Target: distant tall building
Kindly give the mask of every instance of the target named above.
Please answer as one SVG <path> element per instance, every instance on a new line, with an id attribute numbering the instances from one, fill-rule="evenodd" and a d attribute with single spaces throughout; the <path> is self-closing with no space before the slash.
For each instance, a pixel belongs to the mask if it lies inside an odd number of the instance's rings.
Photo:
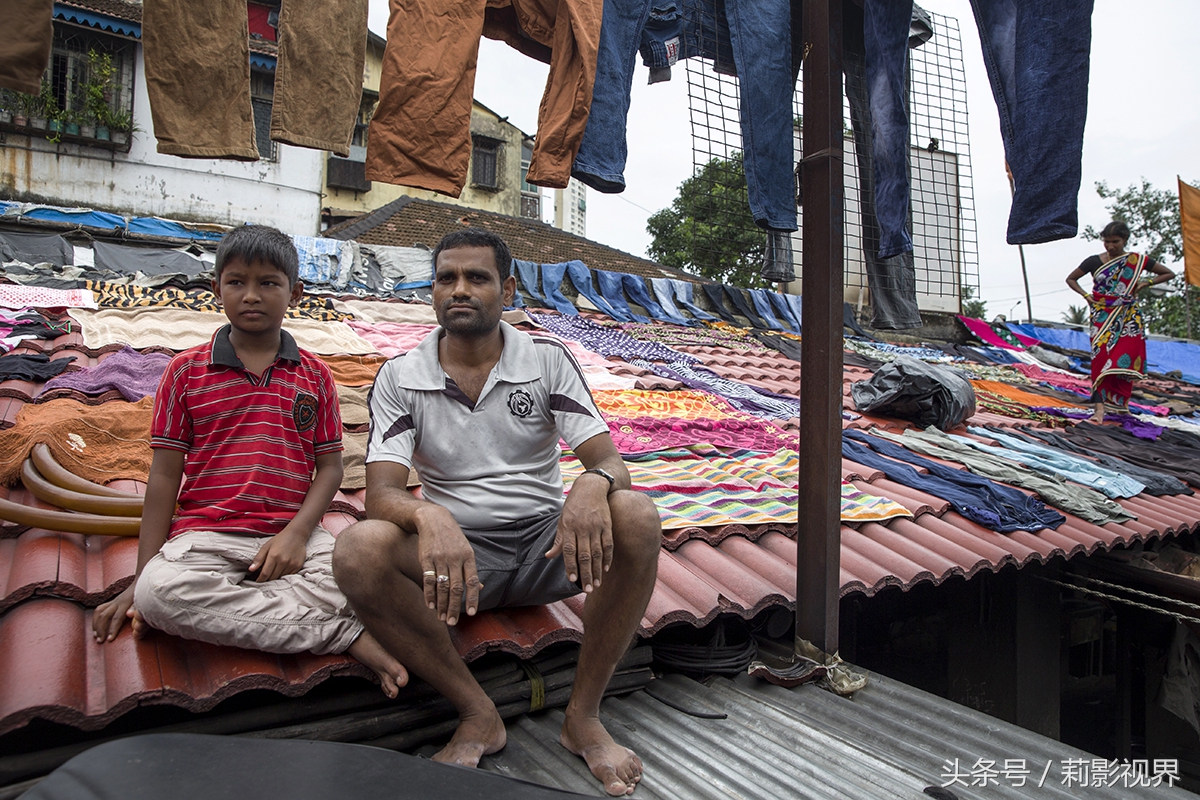
<path id="1" fill-rule="evenodd" d="M 566 189 L 556 189 L 554 193 L 555 212 L 553 225 L 557 228 L 582 237 L 586 237 L 586 187 L 575 178 L 571 178 Z"/>

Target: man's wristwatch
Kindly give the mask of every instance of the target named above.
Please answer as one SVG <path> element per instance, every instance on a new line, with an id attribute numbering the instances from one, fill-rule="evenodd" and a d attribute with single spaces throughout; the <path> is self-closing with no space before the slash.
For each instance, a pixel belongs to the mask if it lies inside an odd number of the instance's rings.
<path id="1" fill-rule="evenodd" d="M 608 472 L 600 468 L 593 468 L 584 470 L 584 474 L 589 473 L 599 475 L 608 481 L 609 485 L 609 494 L 615 487 L 615 478 Z"/>

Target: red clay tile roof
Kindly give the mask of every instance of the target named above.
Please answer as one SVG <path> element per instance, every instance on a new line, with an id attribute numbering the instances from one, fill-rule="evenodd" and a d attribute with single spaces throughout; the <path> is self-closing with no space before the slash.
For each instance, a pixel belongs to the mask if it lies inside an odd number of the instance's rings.
<path id="1" fill-rule="evenodd" d="M 672 277 L 700 283 L 702 279 L 561 230 L 542 222 L 405 196 L 370 213 L 327 229 L 323 236 L 340 239 L 354 239 L 362 243 L 411 247 L 422 243 L 432 249 L 445 234 L 465 226 L 474 226 L 493 231 L 505 240 L 515 258 L 538 263 L 557 263 L 578 259 L 593 269 L 630 273 L 651 278 Z"/>
<path id="2" fill-rule="evenodd" d="M 197 644 L 159 635 L 134 643 L 126 628 L 116 643 L 98 647 L 89 634 L 91 609 L 126 586 L 136 563 L 135 539 L 79 535 L 0 526 L 0 734 L 17 729 L 36 717 L 96 730 L 138 705 L 167 704 L 202 712 L 226 697 L 251 688 L 266 688 L 296 696 L 334 675 L 369 676 L 367 669 L 345 656 L 277 656 Z M 1120 502 L 1140 519 L 1122 524 L 1093 525 L 1071 516 L 1056 530 L 1000 534 L 984 528 L 949 510 L 946 501 L 886 480 L 879 471 L 843 459 L 841 472 L 865 493 L 893 499 L 911 510 L 916 518 L 841 526 L 841 594 L 872 595 L 890 586 L 908 589 L 920 582 L 941 583 L 950 578 L 1077 555 L 1200 529 L 1200 496 L 1134 498 Z M 749 618 L 769 608 L 794 609 L 797 554 L 794 524 L 670 530 L 660 554 L 658 583 L 642 622 L 641 634 L 648 637 L 674 622 L 702 626 L 723 613 Z M 460 624 L 454 634 L 457 650 L 469 660 L 496 650 L 527 657 L 554 643 L 581 639 L 580 597 L 546 607 L 490 612 Z M 797 364 L 781 357 L 733 355 L 711 348 L 694 348 L 690 351 L 725 376 L 798 397 L 800 372 Z M 56 357 L 77 356 L 80 367 L 95 364 L 110 348 L 86 351 L 77 333 L 46 342 L 30 341 L 14 352 L 49 352 Z M 337 534 L 363 513 L 362 491 L 338 494 L 322 523 Z M 26 381 L 0 381 L 0 416 L 10 421 L 40 388 Z M 904 423 L 863 414 L 846 425 L 903 427 Z M 982 411 L 971 421 L 1011 426 L 1016 420 Z M 40 505 L 20 487 L 0 492 L 15 502 Z M 867 375 L 866 369 L 847 367 L 843 388 Z M 120 488 L 141 491 L 141 483 L 127 482 Z"/>

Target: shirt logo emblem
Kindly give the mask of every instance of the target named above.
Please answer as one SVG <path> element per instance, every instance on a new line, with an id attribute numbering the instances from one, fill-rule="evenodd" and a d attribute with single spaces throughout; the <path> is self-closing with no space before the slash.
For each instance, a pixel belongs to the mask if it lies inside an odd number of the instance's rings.
<path id="1" fill-rule="evenodd" d="M 292 415 L 297 429 L 303 432 L 314 428 L 317 420 L 318 402 L 315 396 L 305 393 L 299 393 L 294 402 Z"/>
<path id="2" fill-rule="evenodd" d="M 510 411 L 514 416 L 522 418 L 528 417 L 532 413 L 533 407 L 533 401 L 531 395 L 523 389 L 516 389 L 509 394 L 507 404 Z"/>

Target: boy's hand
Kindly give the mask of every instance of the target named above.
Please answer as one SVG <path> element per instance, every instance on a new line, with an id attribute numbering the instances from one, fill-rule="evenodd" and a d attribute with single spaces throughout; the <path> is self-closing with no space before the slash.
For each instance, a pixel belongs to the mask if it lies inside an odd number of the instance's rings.
<path id="1" fill-rule="evenodd" d="M 97 607 L 93 616 L 93 631 L 97 642 L 104 642 L 113 641 L 127 618 L 135 620 L 134 628 L 134 635 L 139 638 L 144 634 L 144 623 L 138 624 L 140 617 L 136 617 L 133 608 L 134 585 L 131 583 L 126 589 L 113 599 Z"/>
<path id="2" fill-rule="evenodd" d="M 250 573 L 258 572 L 257 582 L 262 583 L 298 572 L 305 562 L 307 541 L 311 532 L 299 532 L 289 527 L 279 533 L 268 538 L 256 555 L 249 569 Z"/>

